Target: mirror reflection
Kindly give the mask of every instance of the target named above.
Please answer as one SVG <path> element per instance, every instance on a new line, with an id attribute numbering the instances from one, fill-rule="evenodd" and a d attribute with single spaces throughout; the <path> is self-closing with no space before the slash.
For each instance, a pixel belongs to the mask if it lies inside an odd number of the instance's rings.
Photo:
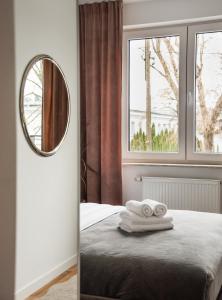
<path id="1" fill-rule="evenodd" d="M 36 152 L 42 155 L 50 155 L 56 152 L 58 147 L 62 141 L 66 131 L 69 117 L 69 97 L 67 85 L 62 72 L 58 65 L 49 57 L 36 57 L 29 65 L 24 75 L 21 93 L 21 114 L 24 131 L 30 145 Z"/>

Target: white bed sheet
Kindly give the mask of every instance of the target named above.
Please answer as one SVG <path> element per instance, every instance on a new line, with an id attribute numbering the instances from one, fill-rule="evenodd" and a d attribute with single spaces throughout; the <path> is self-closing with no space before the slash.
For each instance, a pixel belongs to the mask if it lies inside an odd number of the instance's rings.
<path id="1" fill-rule="evenodd" d="M 81 231 L 99 222 L 112 215 L 120 212 L 120 211 L 125 209 L 125 206 L 114 206 L 106 204 L 88 203 L 81 203 L 80 206 L 80 231 Z"/>

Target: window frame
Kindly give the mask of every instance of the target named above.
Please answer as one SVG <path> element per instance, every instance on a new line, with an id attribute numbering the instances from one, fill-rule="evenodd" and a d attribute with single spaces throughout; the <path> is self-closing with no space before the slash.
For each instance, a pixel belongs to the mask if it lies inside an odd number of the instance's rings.
<path id="1" fill-rule="evenodd" d="M 186 70 L 187 58 L 186 54 L 187 40 L 187 26 L 174 26 L 170 27 L 166 27 L 128 31 L 124 31 L 123 40 L 123 79 L 122 124 L 122 153 L 123 161 L 147 161 L 152 162 L 177 161 L 185 161 L 186 151 L 186 105 L 187 101 L 186 92 L 187 88 L 186 83 Z M 179 76 L 179 104 L 178 127 L 178 153 L 173 153 L 167 152 L 157 153 L 155 152 L 129 151 L 128 147 L 130 135 L 129 121 L 130 121 L 129 115 L 130 113 L 129 106 L 130 108 L 129 89 L 129 41 L 134 39 L 155 38 L 167 36 L 176 36 L 179 35 L 180 37 Z"/>
<path id="2" fill-rule="evenodd" d="M 207 33 L 221 31 L 222 33 L 222 22 L 216 22 L 212 23 L 208 23 L 194 24 L 188 26 L 188 37 L 187 41 L 188 45 L 187 50 L 187 94 L 188 101 L 187 102 L 187 124 L 186 122 L 187 132 L 186 140 L 187 146 L 187 160 L 192 162 L 195 161 L 207 162 L 211 164 L 222 164 L 222 153 L 205 153 L 195 152 L 195 138 L 196 134 L 195 129 L 196 124 L 195 119 L 196 119 L 195 108 L 196 103 L 195 94 L 196 94 L 195 89 L 196 79 L 195 81 L 196 65 L 196 49 L 197 51 L 196 42 L 196 34 L 201 33 Z"/>

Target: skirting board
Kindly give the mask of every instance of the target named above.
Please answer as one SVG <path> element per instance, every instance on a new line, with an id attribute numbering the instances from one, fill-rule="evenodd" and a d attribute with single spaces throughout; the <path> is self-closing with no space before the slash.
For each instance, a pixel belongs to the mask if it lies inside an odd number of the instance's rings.
<path id="1" fill-rule="evenodd" d="M 20 289 L 15 293 L 15 300 L 23 300 L 44 286 L 71 267 L 77 264 L 77 255 L 74 255 L 68 259 L 54 267 L 54 268 L 42 275 L 37 278 Z"/>

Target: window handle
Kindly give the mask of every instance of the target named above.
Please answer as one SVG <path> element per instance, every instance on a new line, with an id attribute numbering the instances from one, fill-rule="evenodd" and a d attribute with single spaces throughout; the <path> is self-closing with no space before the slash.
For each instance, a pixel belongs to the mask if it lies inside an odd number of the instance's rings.
<path id="1" fill-rule="evenodd" d="M 190 91 L 188 94 L 188 104 L 189 106 L 193 105 L 193 93 Z"/>

